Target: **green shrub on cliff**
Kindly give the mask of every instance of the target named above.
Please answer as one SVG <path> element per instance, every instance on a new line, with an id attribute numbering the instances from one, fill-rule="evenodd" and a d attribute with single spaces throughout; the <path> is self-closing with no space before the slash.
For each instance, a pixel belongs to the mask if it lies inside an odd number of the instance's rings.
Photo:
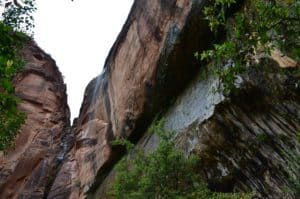
<path id="1" fill-rule="evenodd" d="M 214 44 L 211 50 L 205 51 L 201 54 L 197 52 L 195 55 L 197 59 L 212 61 L 217 68 L 217 73 L 223 85 L 225 94 L 228 95 L 235 90 L 235 83 L 237 76 L 251 66 L 257 65 L 260 58 L 269 56 L 275 48 L 280 50 L 283 54 L 291 57 L 298 61 L 300 60 L 300 0 L 248 0 L 244 1 L 230 0 L 211 0 L 210 3 L 204 10 L 205 17 L 209 24 L 211 30 L 216 33 L 225 30 L 226 34 L 226 38 L 223 42 Z M 244 2 L 239 12 L 230 17 L 228 15 L 238 3 L 240 4 Z"/>
<path id="2" fill-rule="evenodd" d="M 24 63 L 18 55 L 18 50 L 27 39 L 27 38 L 23 33 L 16 32 L 10 27 L 0 22 L 0 42 L 1 46 L 0 51 L 0 150 L 4 150 L 12 145 L 13 140 L 25 118 L 24 114 L 17 110 L 17 105 L 19 100 L 14 94 L 14 88 L 12 82 L 14 75 L 22 68 Z"/>
<path id="3" fill-rule="evenodd" d="M 117 166 L 117 170 L 116 179 L 113 185 L 111 193 L 112 197 L 118 199 L 171 199 L 224 199 L 250 199 L 252 194 L 222 193 L 215 193 L 208 189 L 206 185 L 202 180 L 197 169 L 198 158 L 191 156 L 189 158 L 185 158 L 182 152 L 175 148 L 175 143 L 172 137 L 172 133 L 163 129 L 163 122 L 158 122 L 149 129 L 160 136 L 160 143 L 157 149 L 149 154 L 145 154 L 144 152 L 139 150 L 130 152 L 128 157 L 122 159 Z M 133 147 L 127 141 L 123 143 L 128 149 Z M 118 140 L 116 144 L 123 144 L 119 141 Z"/>
<path id="4" fill-rule="evenodd" d="M 20 56 L 19 51 L 30 38 L 24 33 L 32 34 L 33 22 L 32 13 L 35 9 L 34 5 L 34 1 L 25 1 L 25 6 L 14 6 L 13 4 L 9 5 L 3 14 L 3 19 L 0 23 L 0 151 L 4 150 L 13 145 L 13 141 L 25 119 L 25 115 L 16 109 L 20 100 L 14 95 L 14 87 L 12 81 L 15 74 L 23 68 L 24 62 Z"/>

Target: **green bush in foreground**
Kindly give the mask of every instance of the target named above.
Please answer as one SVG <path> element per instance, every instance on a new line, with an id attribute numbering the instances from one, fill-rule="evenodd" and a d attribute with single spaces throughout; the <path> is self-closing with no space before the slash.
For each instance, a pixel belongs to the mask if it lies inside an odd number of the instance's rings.
<path id="1" fill-rule="evenodd" d="M 196 167 L 199 160 L 193 156 L 185 158 L 181 151 L 175 148 L 175 143 L 171 138 L 173 133 L 163 130 L 163 122 L 158 122 L 149 129 L 160 136 L 160 143 L 157 149 L 151 153 L 146 155 L 143 151 L 131 151 L 128 157 L 122 159 L 117 166 L 117 171 L 116 178 L 111 191 L 111 197 L 118 199 L 190 199 L 243 199 L 250 199 L 253 194 L 225 193 L 216 193 L 209 190 L 206 185 L 201 179 Z M 123 143 L 127 149 L 133 148 L 133 145 L 126 141 Z M 118 140 L 114 144 L 122 144 L 122 141 Z"/>

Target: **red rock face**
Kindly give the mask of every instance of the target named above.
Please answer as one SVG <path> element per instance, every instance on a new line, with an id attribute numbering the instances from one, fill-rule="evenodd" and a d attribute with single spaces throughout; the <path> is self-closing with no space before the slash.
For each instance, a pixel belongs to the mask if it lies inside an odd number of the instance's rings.
<path id="1" fill-rule="evenodd" d="M 257 80 L 254 88 L 259 91 L 257 96 L 249 93 L 243 97 L 239 95 L 237 99 L 243 101 L 225 105 L 216 99 L 215 92 L 210 92 L 218 79 L 198 79 L 187 88 L 188 83 L 202 68 L 193 57 L 193 53 L 207 48 L 211 35 L 201 13 L 205 0 L 136 0 L 125 24 L 106 61 L 103 74 L 92 80 L 87 87 L 79 116 L 71 130 L 67 131 L 69 115 L 66 99 L 65 88 L 61 75 L 52 59 L 33 44 L 26 47 L 23 53 L 28 62 L 25 71 L 15 78 L 16 92 L 23 100 L 20 109 L 27 113 L 27 121 L 16 141 L 16 147 L 10 150 L 6 156 L 0 155 L 0 198 L 37 198 L 62 199 L 105 198 L 114 174 L 113 168 L 116 162 L 123 154 L 121 148 L 112 146 L 111 142 L 118 138 L 125 138 L 133 141 L 146 150 L 152 150 L 158 145 L 157 137 L 149 135 L 141 139 L 147 127 L 152 121 L 154 116 L 164 111 L 167 107 L 171 107 L 171 111 L 167 112 L 166 117 L 170 130 L 181 131 L 181 136 L 177 137 L 179 146 L 187 153 L 193 152 L 206 155 L 208 164 L 203 167 L 209 177 L 208 182 L 221 191 L 241 190 L 245 191 L 254 190 L 262 192 L 258 185 L 263 184 L 268 187 L 277 189 L 283 183 L 279 180 L 274 183 L 268 172 L 273 173 L 279 168 L 277 162 L 273 160 L 277 158 L 276 149 L 289 144 L 285 141 L 270 145 L 264 144 L 268 149 L 255 148 L 252 152 L 252 143 L 257 144 L 257 135 L 266 132 L 269 137 L 286 134 L 295 137 L 298 126 L 299 110 L 299 94 L 295 95 L 298 103 L 288 95 L 292 100 L 285 101 L 280 98 L 276 101 L 271 100 L 267 91 L 272 85 L 263 87 L 261 82 L 268 82 L 255 73 L 255 78 L 250 78 L 252 83 Z M 269 107 L 267 111 L 258 107 L 257 113 L 252 105 L 255 99 L 265 99 L 263 104 Z M 263 165 L 261 162 L 269 162 L 268 169 L 262 168 L 265 172 L 265 179 L 260 178 L 260 173 L 256 173 L 256 169 Z M 253 153 L 236 164 L 232 164 L 233 159 L 241 157 L 249 151 Z M 180 93 L 184 93 L 173 106 L 170 106 L 172 99 L 176 98 Z M 278 194 L 271 189 L 264 192 L 273 196 Z M 277 179 L 285 180 L 285 172 L 281 172 Z M 292 115 L 290 119 L 283 117 L 280 113 Z M 233 166 L 243 171 L 230 170 Z M 293 128 L 289 127 L 288 123 L 292 124 Z M 269 149 L 274 150 L 268 154 Z M 205 76 L 210 75 L 205 71 Z M 219 104 L 219 109 L 214 109 Z M 277 112 L 273 118 L 273 112 Z M 239 176 L 243 172 L 243 177 Z"/>
<path id="2" fill-rule="evenodd" d="M 0 154 L 0 198 L 42 198 L 53 180 L 53 175 L 55 175 L 59 161 L 58 156 L 61 150 L 60 141 L 69 126 L 69 109 L 67 103 L 66 88 L 64 84 L 62 76 L 52 58 L 35 45 L 32 41 L 30 44 L 26 45 L 22 51 L 22 54 L 26 62 L 25 70 L 16 76 L 14 82 L 16 95 L 20 97 L 22 101 L 19 106 L 20 110 L 26 113 L 27 119 L 15 141 L 15 146 L 8 150 L 7 154 Z"/>
<path id="3" fill-rule="evenodd" d="M 202 1 L 178 0 L 136 0 L 127 20 L 107 59 L 103 74 L 94 79 L 87 87 L 80 114 L 73 131 L 76 136 L 76 140 L 51 189 L 48 198 L 85 198 L 102 180 L 118 158 L 122 155 L 120 151 L 111 146 L 111 141 L 117 138 L 128 138 L 134 140 L 141 136 L 155 114 L 165 106 L 172 97 L 179 93 L 194 74 L 198 67 L 194 61 L 193 54 L 196 50 L 203 49 L 209 41 L 209 32 L 200 17 Z"/>

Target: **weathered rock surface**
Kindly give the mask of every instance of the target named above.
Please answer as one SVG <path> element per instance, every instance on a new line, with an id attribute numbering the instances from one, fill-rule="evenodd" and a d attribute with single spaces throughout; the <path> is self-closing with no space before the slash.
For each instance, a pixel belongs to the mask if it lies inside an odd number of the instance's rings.
<path id="1" fill-rule="evenodd" d="M 145 133 L 155 116 L 162 114 L 166 121 L 165 127 L 175 132 L 175 138 L 180 148 L 188 155 L 192 153 L 198 155 L 201 159 L 199 171 L 212 190 L 228 192 L 239 191 L 255 191 L 260 198 L 296 198 L 286 193 L 291 188 L 288 176 L 297 172 L 289 170 L 289 164 L 294 161 L 294 157 L 299 155 L 300 147 L 297 138 L 300 128 L 300 79 L 294 73 L 297 69 L 279 69 L 278 65 L 298 67 L 296 62 L 273 52 L 273 60 L 265 58 L 261 63 L 261 67 L 250 70 L 239 78 L 241 91 L 227 99 L 220 93 L 215 91 L 220 81 L 204 66 L 194 61 L 193 52 L 207 49 L 212 37 L 203 19 L 201 12 L 206 0 L 136 0 L 125 24 L 106 61 L 103 73 L 91 81 L 87 87 L 79 116 L 75 121 L 73 127 L 69 130 L 69 112 L 63 80 L 53 60 L 33 43 L 26 46 L 22 52 L 27 62 L 26 69 L 15 78 L 16 94 L 23 100 L 19 108 L 27 114 L 27 120 L 16 140 L 16 145 L 5 154 L 0 154 L 0 198 L 37 198 L 60 199 L 107 198 L 107 191 L 114 178 L 114 165 L 124 153 L 120 147 L 112 146 L 111 141 L 117 138 L 126 138 L 136 143 L 141 148 L 148 152 L 155 149 L 159 143 L 159 137 Z"/>
<path id="2" fill-rule="evenodd" d="M 289 181 L 290 169 L 292 163 L 299 154 L 300 145 L 297 137 L 300 127 L 300 98 L 299 77 L 291 75 L 297 70 L 292 69 L 288 72 L 281 69 L 273 62 L 269 60 L 261 63 L 260 68 L 253 69 L 245 75 L 243 85 L 239 93 L 231 97 L 229 101 L 220 100 L 216 103 L 206 99 L 218 99 L 216 93 L 212 92 L 213 84 L 206 86 L 212 77 L 196 80 L 178 99 L 175 106 L 171 107 L 166 116 L 166 128 L 177 132 L 176 138 L 179 146 L 188 154 L 193 153 L 201 157 L 201 171 L 209 186 L 214 190 L 228 192 L 239 191 L 256 192 L 261 198 L 294 198 L 286 191 L 292 187 Z M 148 148 L 156 147 L 149 142 Z M 296 173 L 292 175 L 300 175 Z"/>
<path id="3" fill-rule="evenodd" d="M 67 103 L 66 88 L 62 76 L 57 67 L 54 60 L 40 49 L 33 41 L 25 46 L 22 52 L 23 57 L 26 61 L 25 70 L 20 73 L 15 77 L 14 82 L 16 95 L 20 97 L 22 101 L 18 108 L 27 115 L 27 119 L 15 141 L 15 146 L 8 150 L 6 154 L 0 154 L 0 198 L 6 199 L 13 198 L 25 198 L 23 199 L 43 198 L 54 178 L 59 162 L 59 155 L 62 149 L 60 140 L 66 132 L 69 125 L 69 109 Z"/>
<path id="4" fill-rule="evenodd" d="M 166 127 L 177 132 L 178 145 L 185 150 L 186 154 L 194 153 L 199 155 L 203 160 L 201 172 L 211 188 L 218 191 L 255 191 L 264 198 L 285 198 L 284 187 L 288 185 L 286 165 L 290 159 L 288 153 L 299 150 L 299 145 L 296 141 L 296 134 L 299 129 L 299 89 L 295 80 L 288 75 L 280 75 L 278 69 L 271 64 L 272 71 L 253 71 L 244 76 L 244 86 L 241 92 L 229 101 L 224 101 L 224 97 L 220 94 L 213 92 L 213 87 L 219 82 L 212 75 L 199 77 L 186 89 L 187 85 L 204 67 L 194 62 L 193 52 L 206 49 L 211 39 L 211 35 L 202 19 L 201 9 L 206 1 L 196 0 L 136 0 L 129 16 L 107 59 L 103 73 L 90 82 L 86 89 L 79 117 L 71 130 L 75 137 L 74 144 L 55 179 L 47 198 L 51 199 L 104 198 L 109 184 L 113 179 L 113 166 L 123 153 L 119 148 L 111 146 L 111 141 L 121 137 L 130 139 L 146 150 L 152 150 L 158 145 L 158 139 L 154 136 L 143 136 L 147 127 L 152 121 L 154 116 L 167 109 L 175 97 L 181 94 L 166 114 Z"/>
<path id="5" fill-rule="evenodd" d="M 198 67 L 193 57 L 193 53 L 206 47 L 210 38 L 210 34 L 200 15 L 204 1 L 176 0 L 135 0 L 130 14 L 106 61 L 103 74 L 96 78 L 87 86 L 84 99 L 79 117 L 74 128 L 74 134 L 76 134 L 75 143 L 60 171 L 47 198 L 85 198 L 87 193 L 93 191 L 103 179 L 114 163 L 122 154 L 118 149 L 112 148 L 111 141 L 118 137 L 125 137 L 135 141 L 141 136 L 155 114 L 167 104 L 171 98 L 179 93 L 194 74 Z"/>
<path id="6" fill-rule="evenodd" d="M 212 190 L 224 192 L 255 192 L 259 198 L 270 199 L 279 199 L 298 198 L 294 195 L 289 195 L 291 186 L 288 175 L 300 175 L 289 168 L 299 154 L 300 145 L 297 137 L 300 127 L 300 97 L 299 76 L 294 76 L 296 70 L 291 68 L 289 72 L 280 69 L 276 63 L 269 60 L 267 64 L 262 62 L 261 68 L 252 70 L 243 76 L 243 82 L 241 86 L 241 91 L 227 100 L 218 92 L 215 92 L 219 82 L 213 75 L 207 74 L 206 70 L 200 72 L 199 76 L 188 86 L 164 115 L 165 128 L 174 132 L 178 145 L 187 155 L 194 154 L 200 157 L 199 172 Z M 90 196 L 90 198 L 106 198 L 109 188 L 113 182 L 115 171 L 114 168 Z M 155 150 L 159 143 L 159 138 L 155 135 L 146 133 L 137 143 L 137 147 L 147 152 Z"/>

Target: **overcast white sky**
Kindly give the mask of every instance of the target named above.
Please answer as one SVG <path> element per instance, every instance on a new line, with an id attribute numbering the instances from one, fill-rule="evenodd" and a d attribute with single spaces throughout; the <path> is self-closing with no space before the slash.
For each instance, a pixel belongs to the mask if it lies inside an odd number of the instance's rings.
<path id="1" fill-rule="evenodd" d="M 71 118 L 77 117 L 79 112 L 85 88 L 90 80 L 101 73 L 105 59 L 124 23 L 130 10 L 133 0 L 74 0 L 73 2 L 70 0 L 37 0 L 38 8 L 35 19 L 36 28 L 35 29 L 35 39 L 41 48 L 51 55 L 56 62 L 64 76 L 67 85 L 68 101 L 71 112 Z"/>

